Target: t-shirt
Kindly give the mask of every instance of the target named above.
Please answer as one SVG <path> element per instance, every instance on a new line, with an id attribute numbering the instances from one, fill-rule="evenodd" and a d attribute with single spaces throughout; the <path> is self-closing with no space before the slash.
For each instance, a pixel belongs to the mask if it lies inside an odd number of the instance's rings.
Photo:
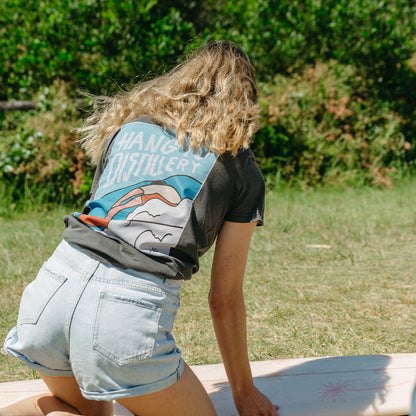
<path id="1" fill-rule="evenodd" d="M 179 147 L 174 132 L 165 130 L 146 116 L 124 125 L 108 140 L 96 170 L 90 196 L 81 213 L 76 212 L 63 218 L 66 226 L 63 236 L 65 240 L 76 244 L 96 259 L 123 268 L 147 273 L 170 279 L 189 279 L 199 269 L 199 259 L 213 244 L 224 221 L 263 224 L 265 186 L 262 175 L 256 164 L 251 150 L 241 148 L 235 156 L 228 154 L 218 155 L 207 150 L 196 151 L 192 149 Z"/>

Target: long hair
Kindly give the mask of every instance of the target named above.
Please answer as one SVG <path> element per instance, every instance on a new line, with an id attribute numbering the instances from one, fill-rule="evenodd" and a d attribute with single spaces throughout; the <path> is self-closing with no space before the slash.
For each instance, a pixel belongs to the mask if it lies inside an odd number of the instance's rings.
<path id="1" fill-rule="evenodd" d="M 141 116 L 149 116 L 157 123 L 167 130 L 174 130 L 179 146 L 187 146 L 194 149 L 205 149 L 221 154 L 228 152 L 235 155 L 240 147 L 248 148 L 251 136 L 258 130 L 260 109 L 257 100 L 257 89 L 254 69 L 247 56 L 242 50 L 229 41 L 216 41 L 209 44 L 190 56 L 183 62 L 167 73 L 149 81 L 138 84 L 129 91 L 120 93 L 112 97 L 96 97 L 95 110 L 80 129 L 82 145 L 93 162 L 97 162 L 101 155 L 106 139 L 124 124 Z"/>

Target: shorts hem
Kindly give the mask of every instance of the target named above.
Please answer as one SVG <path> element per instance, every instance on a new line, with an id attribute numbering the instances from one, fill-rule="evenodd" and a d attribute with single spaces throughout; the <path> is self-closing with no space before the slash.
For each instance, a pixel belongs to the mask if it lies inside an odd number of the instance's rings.
<path id="1" fill-rule="evenodd" d="M 73 376 L 72 370 L 68 370 L 54 369 L 48 368 L 36 363 L 32 362 L 23 355 L 7 348 L 3 348 L 4 352 L 18 359 L 24 363 L 28 368 L 33 369 L 47 376 L 51 376 L 56 377 L 63 376 L 67 377 L 69 376 Z"/>
<path id="2" fill-rule="evenodd" d="M 106 392 L 93 392 L 87 391 L 80 386 L 80 389 L 83 397 L 90 400 L 103 401 L 111 401 L 126 398 L 131 398 L 160 391 L 165 389 L 176 383 L 179 379 L 183 372 L 185 364 L 181 357 L 179 365 L 175 372 L 169 376 L 159 381 L 139 386 L 132 387 L 125 389 Z"/>
<path id="3" fill-rule="evenodd" d="M 31 361 L 23 354 L 13 349 L 13 347 L 17 341 L 17 328 L 16 326 L 10 330 L 7 336 L 2 349 L 1 348 L 1 352 L 6 355 L 7 354 L 12 356 L 18 359 L 24 363 L 28 367 L 48 376 L 73 376 L 72 369 L 65 370 L 63 369 L 52 369 Z"/>

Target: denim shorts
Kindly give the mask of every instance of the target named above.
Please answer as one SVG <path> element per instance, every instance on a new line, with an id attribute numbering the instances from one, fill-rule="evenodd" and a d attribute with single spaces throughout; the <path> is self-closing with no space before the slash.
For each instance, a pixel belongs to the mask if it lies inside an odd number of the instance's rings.
<path id="1" fill-rule="evenodd" d="M 179 303 L 182 281 L 165 279 L 129 270 L 120 269 L 95 260 L 75 245 L 62 241 L 53 254 L 43 265 L 35 280 L 26 287 L 22 295 L 17 324 L 9 333 L 4 343 L 4 351 L 22 360 L 30 367 L 50 376 L 75 376 L 84 397 L 88 399 L 108 401 L 160 391 L 175 383 L 183 373 L 184 363 L 171 332 Z"/>

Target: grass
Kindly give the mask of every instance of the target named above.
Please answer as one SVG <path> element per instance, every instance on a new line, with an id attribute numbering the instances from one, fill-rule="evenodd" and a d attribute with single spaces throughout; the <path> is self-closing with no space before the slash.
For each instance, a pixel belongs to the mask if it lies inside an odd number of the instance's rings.
<path id="1" fill-rule="evenodd" d="M 354 190 L 324 190 L 305 192 L 290 190 L 268 192 L 265 226 L 257 229 L 254 236 L 248 262 L 245 285 L 250 360 L 297 357 L 415 352 L 416 326 L 416 297 L 414 288 L 416 212 L 416 178 L 386 190 L 361 188 Z M 0 273 L 0 297 L 1 301 L 0 338 L 4 337 L 16 320 L 19 298 L 24 285 L 31 280 L 37 270 L 59 241 L 63 226 L 60 219 L 68 210 L 57 208 L 46 212 L 19 214 L 11 218 L 0 218 L 0 255 L 2 266 Z M 175 329 L 175 337 L 186 361 L 191 364 L 215 363 L 220 361 L 206 301 L 209 288 L 209 273 L 211 252 L 201 261 L 201 270 L 191 281 L 185 283 Z M 0 381 L 9 381 L 36 376 L 20 363 L 10 358 L 0 356 Z"/>
<path id="2" fill-rule="evenodd" d="M 62 217 L 68 211 L 61 207 L 38 212 L 29 212 L 12 216 L 0 217 L 0 314 L 0 337 L 2 341 L 16 320 L 20 296 L 25 285 L 31 281 L 44 261 L 53 251 L 60 239 L 63 229 Z M 10 381 L 29 377 L 35 374 L 19 362 L 0 355 L 0 381 Z"/>

